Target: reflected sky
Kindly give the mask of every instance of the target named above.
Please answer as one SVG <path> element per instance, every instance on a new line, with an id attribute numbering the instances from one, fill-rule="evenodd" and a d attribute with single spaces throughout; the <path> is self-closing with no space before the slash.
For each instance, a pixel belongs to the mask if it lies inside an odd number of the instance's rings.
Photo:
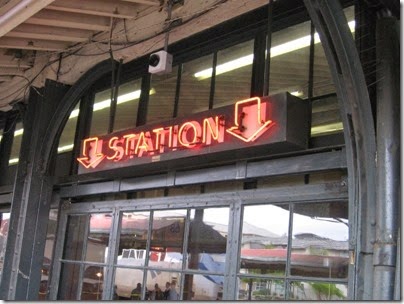
<path id="1" fill-rule="evenodd" d="M 294 214 L 294 227 L 293 234 L 306 233 L 312 233 L 322 237 L 340 241 L 344 241 L 348 240 L 348 232 L 347 220 L 343 219 L 345 223 L 337 222 L 333 219 L 322 218 L 321 220 L 298 214 Z M 280 235 L 287 235 L 287 225 L 284 224 L 289 222 L 289 211 L 273 205 L 258 205 L 256 206 L 248 206 L 249 210 L 246 214 L 243 221 L 260 228 L 265 229 L 268 225 L 269 214 L 270 214 L 271 224 L 271 232 Z M 205 210 L 205 217 L 206 221 L 227 225 L 228 223 L 228 212 L 226 208 L 218 209 Z M 253 210 L 256 209 L 256 212 L 251 211 Z"/>

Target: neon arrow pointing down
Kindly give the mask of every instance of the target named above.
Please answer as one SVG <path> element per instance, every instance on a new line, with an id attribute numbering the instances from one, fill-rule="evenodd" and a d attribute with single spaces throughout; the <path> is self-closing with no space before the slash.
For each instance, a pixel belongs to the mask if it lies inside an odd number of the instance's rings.
<path id="1" fill-rule="evenodd" d="M 94 168 L 107 156 L 102 153 L 102 140 L 100 140 L 96 137 L 92 137 L 94 138 L 89 138 L 84 140 L 82 153 L 83 157 L 77 159 L 86 169 L 90 168 L 90 167 Z M 88 155 L 87 153 L 88 150 Z"/>
<path id="2" fill-rule="evenodd" d="M 228 133 L 246 142 L 252 142 L 260 136 L 271 127 L 275 124 L 272 120 L 266 120 L 267 103 L 262 103 L 260 97 L 255 97 L 240 101 L 235 104 L 235 126 L 232 127 L 226 130 Z"/>

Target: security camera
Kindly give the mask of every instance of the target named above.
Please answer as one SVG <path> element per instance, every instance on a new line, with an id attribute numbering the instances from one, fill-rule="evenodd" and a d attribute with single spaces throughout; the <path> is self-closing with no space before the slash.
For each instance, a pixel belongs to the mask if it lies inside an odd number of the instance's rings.
<path id="1" fill-rule="evenodd" d="M 172 55 L 163 50 L 157 52 L 150 55 L 149 60 L 149 67 L 148 69 L 149 73 L 154 74 L 161 74 L 170 73 L 172 70 Z"/>

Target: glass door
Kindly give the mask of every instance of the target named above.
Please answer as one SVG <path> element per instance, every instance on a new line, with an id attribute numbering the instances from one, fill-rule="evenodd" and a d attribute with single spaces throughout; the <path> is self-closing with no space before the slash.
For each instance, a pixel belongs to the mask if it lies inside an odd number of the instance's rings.
<path id="1" fill-rule="evenodd" d="M 216 300 L 222 298 L 226 255 L 226 250 L 229 216 L 229 207 L 219 208 L 191 208 L 170 210 L 134 211 L 126 211 L 121 214 L 118 252 L 115 264 L 114 295 L 115 300 L 201 300 Z"/>
<path id="2" fill-rule="evenodd" d="M 225 272 L 225 261 L 229 259 L 227 248 L 227 241 L 230 213 L 229 202 L 224 206 L 206 207 L 206 203 L 195 203 L 190 207 L 178 209 L 168 208 L 154 208 L 149 204 L 142 207 L 141 202 L 135 209 L 132 203 L 117 207 L 113 201 L 108 202 L 110 207 L 96 208 L 103 212 L 92 213 L 95 204 L 74 204 L 61 213 L 61 228 L 58 234 L 59 240 L 55 250 L 61 258 L 53 266 L 52 284 L 57 285 L 57 291 L 49 298 L 62 300 L 219 300 L 223 298 Z M 98 202 L 107 207 L 107 202 Z"/>
<path id="3" fill-rule="evenodd" d="M 99 300 L 103 299 L 104 281 L 106 270 L 110 235 L 112 224 L 112 218 L 111 213 L 94 213 L 90 214 L 80 214 L 68 215 L 63 253 L 61 261 L 61 267 L 58 296 L 59 300 Z"/>
<path id="4" fill-rule="evenodd" d="M 349 235 L 348 204 L 345 193 L 335 193 L 323 200 L 319 194 L 324 187 L 303 185 L 307 195 L 303 196 L 296 194 L 293 201 L 288 194 L 293 188 L 243 190 L 231 192 L 212 193 L 76 203 L 61 208 L 60 219 L 51 277 L 50 300 L 169 300 L 206 301 L 229 300 L 348 300 L 349 249 Z"/>

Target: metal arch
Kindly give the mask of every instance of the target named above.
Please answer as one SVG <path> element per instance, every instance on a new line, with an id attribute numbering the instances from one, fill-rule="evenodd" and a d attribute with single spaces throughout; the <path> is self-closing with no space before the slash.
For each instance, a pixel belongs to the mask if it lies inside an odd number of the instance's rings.
<path id="1" fill-rule="evenodd" d="M 54 147 L 57 143 L 56 139 L 60 137 L 63 128 L 67 121 L 70 113 L 74 108 L 82 94 L 87 90 L 99 79 L 111 72 L 112 68 L 110 59 L 107 59 L 94 67 L 88 71 L 73 85 L 60 102 L 59 105 L 48 126 L 41 147 L 41 155 L 43 155 L 43 162 L 41 170 L 42 174 L 49 175 L 49 170 L 50 160 L 52 156 L 52 152 Z"/>
<path id="2" fill-rule="evenodd" d="M 372 299 L 373 265 L 373 243 L 375 236 L 375 212 L 376 208 L 375 193 L 375 183 L 376 169 L 375 165 L 376 151 L 374 120 L 372 114 L 370 101 L 366 83 L 359 56 L 340 3 L 334 0 L 304 0 L 305 5 L 320 36 L 331 71 L 336 88 L 342 118 L 344 126 L 344 134 L 346 146 L 349 181 L 349 195 L 351 220 L 353 224 L 350 229 L 351 236 L 350 251 L 356 247 L 355 258 L 355 269 L 350 270 L 354 283 L 350 285 L 349 294 L 350 298 L 363 300 Z"/>

